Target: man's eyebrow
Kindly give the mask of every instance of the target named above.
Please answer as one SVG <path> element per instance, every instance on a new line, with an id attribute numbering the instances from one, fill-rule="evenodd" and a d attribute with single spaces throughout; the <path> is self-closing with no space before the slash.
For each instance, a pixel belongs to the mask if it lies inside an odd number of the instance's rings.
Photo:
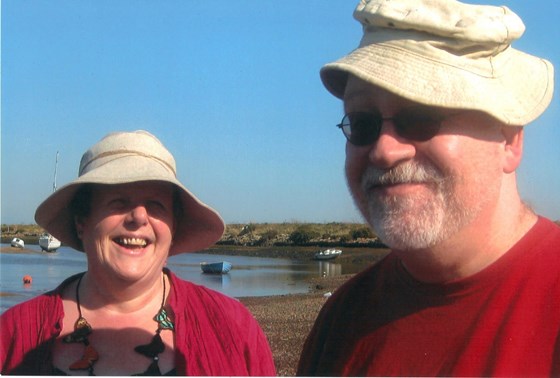
<path id="1" fill-rule="evenodd" d="M 356 89 L 344 95 L 343 100 L 343 111 L 346 112 L 348 111 L 348 107 L 359 107 L 366 106 L 370 107 L 374 105 L 376 96 L 367 89 Z"/>
<path id="2" fill-rule="evenodd" d="M 350 101 L 356 98 L 361 98 L 369 96 L 371 97 L 371 96 L 370 92 L 364 89 L 360 89 L 360 90 L 351 91 L 348 95 L 346 91 L 343 98 L 343 101 Z"/>

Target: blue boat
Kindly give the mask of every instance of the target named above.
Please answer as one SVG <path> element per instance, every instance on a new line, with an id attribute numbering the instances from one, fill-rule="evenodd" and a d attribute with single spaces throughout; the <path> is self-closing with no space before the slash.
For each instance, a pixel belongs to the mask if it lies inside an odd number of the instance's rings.
<path id="1" fill-rule="evenodd" d="M 224 274 L 228 273 L 231 269 L 232 268 L 232 264 L 226 261 L 221 261 L 223 262 L 208 263 L 204 262 L 200 264 L 203 273 L 220 274 Z"/>

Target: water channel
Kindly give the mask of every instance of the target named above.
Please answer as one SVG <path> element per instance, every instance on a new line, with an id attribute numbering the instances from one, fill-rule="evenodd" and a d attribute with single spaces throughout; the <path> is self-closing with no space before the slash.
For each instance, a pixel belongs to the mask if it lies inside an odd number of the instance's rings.
<path id="1" fill-rule="evenodd" d="M 308 280 L 314 277 L 355 273 L 364 267 L 351 264 L 342 264 L 335 261 L 292 260 L 281 258 L 273 258 L 213 255 L 200 253 L 190 253 L 169 257 L 168 267 L 181 278 L 210 288 L 232 297 L 280 295 L 284 294 L 303 293 L 309 291 Z M 25 247 L 38 253 L 0 253 L 0 314 L 13 305 L 50 290 L 54 288 L 70 275 L 87 270 L 85 255 L 68 247 L 61 247 L 56 253 L 43 253 L 37 245 L 30 245 Z M 226 275 L 210 275 L 201 273 L 200 262 L 214 262 L 223 260 L 231 262 L 234 268 Z M 32 276 L 33 280 L 31 285 L 23 285 L 22 278 L 26 275 Z"/>

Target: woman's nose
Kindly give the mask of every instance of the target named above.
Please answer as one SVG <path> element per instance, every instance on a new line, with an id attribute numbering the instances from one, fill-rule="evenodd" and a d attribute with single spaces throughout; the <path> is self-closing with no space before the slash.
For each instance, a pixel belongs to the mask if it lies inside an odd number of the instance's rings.
<path id="1" fill-rule="evenodd" d="M 141 205 L 136 205 L 130 209 L 129 214 L 128 212 L 127 220 L 129 223 L 133 223 L 139 225 L 143 225 L 147 223 L 148 218 L 148 214 L 147 210 L 145 206 L 140 204 Z"/>
<path id="2" fill-rule="evenodd" d="M 370 161 L 376 168 L 387 169 L 395 166 L 414 157 L 416 153 L 416 146 L 408 140 L 399 136 L 396 131 L 392 120 L 386 120 L 382 126 L 379 137 L 371 146 L 368 157 Z"/>

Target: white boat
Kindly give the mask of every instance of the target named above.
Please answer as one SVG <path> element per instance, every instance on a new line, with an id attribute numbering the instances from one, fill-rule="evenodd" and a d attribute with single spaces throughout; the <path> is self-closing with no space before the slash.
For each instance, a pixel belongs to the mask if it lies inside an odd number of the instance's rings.
<path id="1" fill-rule="evenodd" d="M 24 248 L 25 246 L 25 244 L 23 240 L 19 238 L 15 237 L 17 238 L 13 238 L 11 242 L 11 246 L 17 248 Z"/>
<path id="2" fill-rule="evenodd" d="M 39 238 L 39 244 L 42 250 L 46 252 L 55 252 L 61 246 L 61 242 L 56 238 L 48 233 L 43 233 Z M 55 164 L 54 176 L 53 183 L 53 191 L 54 193 L 57 189 L 56 181 L 57 177 L 57 168 L 59 152 L 57 151 L 56 155 Z"/>
<path id="3" fill-rule="evenodd" d="M 220 262 L 208 263 L 204 262 L 200 264 L 202 272 L 204 273 L 219 274 L 224 274 L 228 273 L 231 269 L 232 268 L 232 264 L 226 261 L 224 261 Z"/>
<path id="4" fill-rule="evenodd" d="M 334 259 L 341 255 L 342 254 L 342 250 L 336 249 L 329 249 L 321 251 L 320 251 L 314 254 L 314 260 L 329 260 Z"/>
<path id="5" fill-rule="evenodd" d="M 61 246 L 61 242 L 56 238 L 48 233 L 43 233 L 39 238 L 39 244 L 42 250 L 46 252 L 55 252 Z"/>

